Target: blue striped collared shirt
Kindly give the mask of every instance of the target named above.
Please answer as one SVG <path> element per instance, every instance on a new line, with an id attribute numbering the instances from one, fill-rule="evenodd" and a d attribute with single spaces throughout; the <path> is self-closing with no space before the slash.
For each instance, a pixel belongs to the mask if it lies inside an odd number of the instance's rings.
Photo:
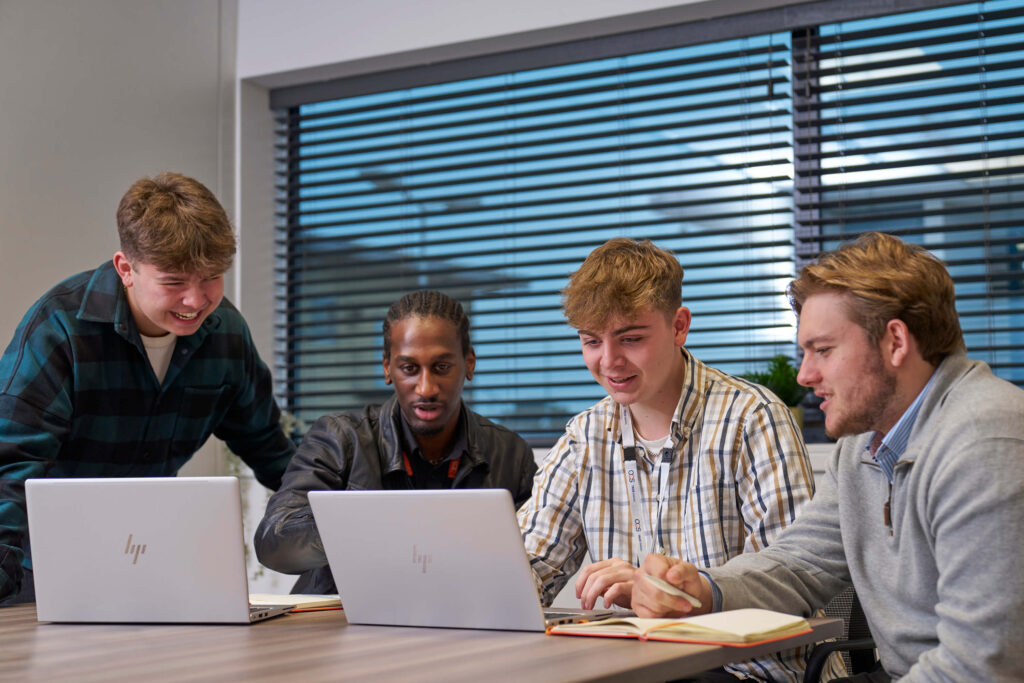
<path id="1" fill-rule="evenodd" d="M 894 426 L 883 438 L 876 451 L 871 455 L 871 444 L 875 442 L 875 438 L 869 439 L 866 449 L 885 475 L 890 484 L 894 481 L 894 467 L 905 451 L 918 414 L 924 399 L 933 383 L 935 376 L 934 372 L 932 377 Z"/>

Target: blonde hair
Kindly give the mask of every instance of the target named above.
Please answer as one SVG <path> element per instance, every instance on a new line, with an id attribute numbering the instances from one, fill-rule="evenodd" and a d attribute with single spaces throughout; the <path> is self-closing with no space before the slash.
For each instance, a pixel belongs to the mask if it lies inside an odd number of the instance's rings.
<path id="1" fill-rule="evenodd" d="M 865 330 L 873 345 L 880 341 L 890 320 L 898 319 L 904 322 L 918 344 L 922 358 L 937 366 L 946 355 L 966 349 L 955 305 L 954 284 L 944 264 L 923 248 L 887 234 L 870 232 L 824 256 L 815 264 L 805 266 L 797 279 L 790 283 L 787 291 L 792 308 L 799 315 L 807 298 L 817 293 L 830 292 L 847 294 L 847 310 L 852 320 Z"/>
<path id="2" fill-rule="evenodd" d="M 220 274 L 230 268 L 236 249 L 235 237 L 226 213 L 211 191 L 198 181 L 180 174 L 165 172 L 151 178 L 142 178 L 133 183 L 121 200 L 117 212 L 117 222 L 121 248 L 132 264 L 146 263 L 166 272 Z"/>
<path id="3" fill-rule="evenodd" d="M 599 330 L 615 317 L 634 319 L 645 309 L 653 309 L 671 317 L 682 304 L 681 288 L 683 277 L 683 269 L 674 255 L 646 240 L 638 241 L 626 238 L 614 238 L 592 252 L 577 271 L 570 276 L 568 285 L 562 291 L 563 310 L 571 326 L 577 329 Z"/>

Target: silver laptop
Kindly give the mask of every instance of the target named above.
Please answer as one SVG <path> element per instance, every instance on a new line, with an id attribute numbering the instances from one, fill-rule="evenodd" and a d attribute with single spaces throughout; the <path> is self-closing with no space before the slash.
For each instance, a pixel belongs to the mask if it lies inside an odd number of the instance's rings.
<path id="1" fill-rule="evenodd" d="M 235 477 L 156 478 L 30 479 L 25 484 L 38 620 L 58 622 L 142 622 L 249 623 L 287 612 L 288 606 L 250 608 L 244 554 L 239 483 Z"/>
<path id="2" fill-rule="evenodd" d="M 542 631 L 549 625 L 613 615 L 612 610 L 552 610 L 546 615 L 541 608 L 509 491 L 502 489 L 393 491 L 311 491 L 309 500 L 348 622 L 362 624 Z"/>

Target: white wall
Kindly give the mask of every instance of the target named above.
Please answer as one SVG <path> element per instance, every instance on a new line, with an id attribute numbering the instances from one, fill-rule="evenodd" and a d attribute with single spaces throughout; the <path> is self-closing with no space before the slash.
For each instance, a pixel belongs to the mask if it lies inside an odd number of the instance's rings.
<path id="1" fill-rule="evenodd" d="M 794 3 L 794 0 L 563 0 L 253 0 L 239 0 L 238 77 L 272 87 L 486 53 L 564 41 L 682 21 L 688 21 Z"/>
<path id="2" fill-rule="evenodd" d="M 197 177 L 214 191 L 230 210 L 233 203 L 233 115 L 236 2 L 227 0 L 0 0 L 0 338 L 6 347 L 23 313 L 44 291 L 71 274 L 95 267 L 111 256 L 118 246 L 114 216 L 119 198 L 136 178 L 169 169 Z"/>

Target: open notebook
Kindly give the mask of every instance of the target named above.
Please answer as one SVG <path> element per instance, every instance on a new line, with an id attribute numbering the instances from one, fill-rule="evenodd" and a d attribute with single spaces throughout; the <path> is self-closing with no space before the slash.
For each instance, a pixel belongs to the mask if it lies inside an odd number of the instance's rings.
<path id="1" fill-rule="evenodd" d="M 543 631 L 548 625 L 609 616 L 613 610 L 560 610 L 542 611 L 509 492 L 503 489 L 395 491 L 311 491 L 308 498 L 349 623 Z"/>
<path id="2" fill-rule="evenodd" d="M 676 619 L 668 618 L 612 618 L 575 625 L 557 626 L 551 629 L 551 633 L 561 635 L 600 636 L 671 642 L 686 642 L 738 646 L 750 646 L 782 639 L 810 632 L 812 628 L 804 618 L 763 609 L 745 608 Z"/>
<path id="3" fill-rule="evenodd" d="M 149 622 L 248 623 L 287 612 L 291 605 L 250 607 L 243 541 L 239 481 L 233 477 L 160 478 L 28 479 L 26 493 L 38 619 L 42 621 L 79 622 Z"/>

